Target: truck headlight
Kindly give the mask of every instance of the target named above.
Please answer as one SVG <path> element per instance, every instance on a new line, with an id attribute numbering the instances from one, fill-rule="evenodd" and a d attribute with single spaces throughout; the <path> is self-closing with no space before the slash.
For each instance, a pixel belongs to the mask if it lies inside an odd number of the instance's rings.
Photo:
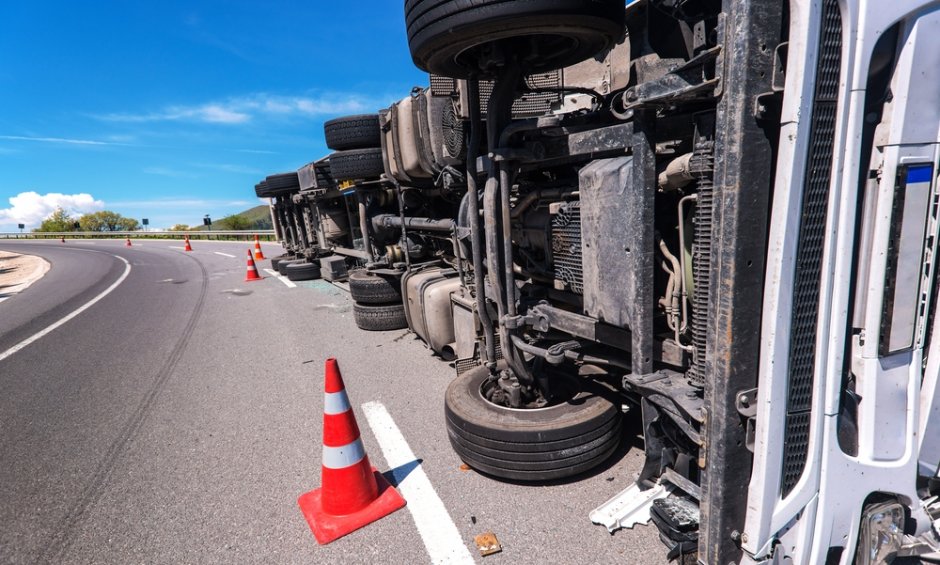
<path id="1" fill-rule="evenodd" d="M 886 502 L 869 506 L 863 515 L 856 564 L 861 565 L 877 565 L 891 562 L 897 554 L 903 543 L 905 516 L 904 506 L 896 502 Z"/>

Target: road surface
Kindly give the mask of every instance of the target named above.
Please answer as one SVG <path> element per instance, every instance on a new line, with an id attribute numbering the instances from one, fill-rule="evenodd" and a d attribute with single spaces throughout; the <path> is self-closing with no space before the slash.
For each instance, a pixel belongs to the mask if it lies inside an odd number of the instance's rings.
<path id="1" fill-rule="evenodd" d="M 416 563 L 442 562 L 513 563 L 664 563 L 665 549 L 652 525 L 612 534 L 588 521 L 588 512 L 630 484 L 643 462 L 637 439 L 631 437 L 609 463 L 578 481 L 547 485 L 503 483 L 465 469 L 448 446 L 441 398 L 454 369 L 434 356 L 408 331 L 369 333 L 355 328 L 348 294 L 322 281 L 290 287 L 262 270 L 265 281 L 244 283 L 246 243 L 193 242 L 195 252 L 185 253 L 177 242 L 146 240 L 126 248 L 121 241 L 69 242 L 0 242 L 0 250 L 42 256 L 53 266 L 46 276 L 0 307 L 0 563 Z M 369 458 L 396 483 L 408 484 L 409 507 L 327 546 L 317 545 L 295 502 L 298 496 L 320 484 L 323 362 L 332 355 L 339 361 Z M 472 538 L 493 531 L 504 552 L 481 558 Z M 386 416 L 400 432 L 373 432 Z M 280 253 L 279 246 L 264 245 L 267 255 Z"/>

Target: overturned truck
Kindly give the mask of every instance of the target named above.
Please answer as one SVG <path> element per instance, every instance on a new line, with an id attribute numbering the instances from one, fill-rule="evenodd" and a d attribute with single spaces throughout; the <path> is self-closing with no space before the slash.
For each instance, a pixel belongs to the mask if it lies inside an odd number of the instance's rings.
<path id="1" fill-rule="evenodd" d="M 409 327 L 457 371 L 444 400 L 450 444 L 466 463 L 496 478 L 530 481 L 565 478 L 595 467 L 613 453 L 627 428 L 643 433 L 647 462 L 636 484 L 591 517 L 614 529 L 629 511 L 645 506 L 674 558 L 701 563 L 884 563 L 896 558 L 931 559 L 940 517 L 940 390 L 940 342 L 936 314 L 940 99 L 940 8 L 935 2 L 676 0 L 481 0 L 469 2 L 405 0 L 407 35 L 415 65 L 429 73 L 429 83 L 377 114 L 339 118 L 324 125 L 327 145 L 336 152 L 294 172 L 269 177 L 256 186 L 257 195 L 269 198 L 286 254 L 274 261 L 287 277 L 348 280 L 359 327 L 375 330 Z"/>

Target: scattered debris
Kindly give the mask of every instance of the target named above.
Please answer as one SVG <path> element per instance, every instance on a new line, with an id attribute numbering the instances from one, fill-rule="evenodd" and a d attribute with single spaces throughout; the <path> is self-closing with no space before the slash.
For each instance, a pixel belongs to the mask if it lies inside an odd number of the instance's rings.
<path id="1" fill-rule="evenodd" d="M 238 296 L 244 296 L 249 295 L 253 292 L 249 290 L 239 289 L 227 289 L 220 292 L 223 294 L 230 294 Z"/>
<path id="2" fill-rule="evenodd" d="M 481 556 L 486 556 L 497 553 L 502 552 L 502 546 L 493 532 L 487 532 L 482 534 L 475 536 L 474 540 L 480 552 Z"/>
<path id="3" fill-rule="evenodd" d="M 463 471 L 470 471 L 471 469 L 472 468 L 468 465 L 464 463 L 462 463 L 459 467 L 460 470 Z"/>
<path id="4" fill-rule="evenodd" d="M 650 509 L 654 500 L 666 497 L 672 490 L 672 485 L 659 484 L 646 490 L 642 489 L 635 483 L 590 513 L 590 518 L 593 523 L 604 525 L 611 533 L 620 528 L 631 528 L 638 524 L 648 524 L 651 518 Z"/>

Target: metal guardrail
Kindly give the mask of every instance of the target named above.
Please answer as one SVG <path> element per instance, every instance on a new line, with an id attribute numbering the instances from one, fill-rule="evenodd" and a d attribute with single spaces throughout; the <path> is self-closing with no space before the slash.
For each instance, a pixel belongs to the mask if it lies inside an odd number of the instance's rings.
<path id="1" fill-rule="evenodd" d="M 129 237 L 133 239 L 176 239 L 181 240 L 187 236 L 192 240 L 253 240 L 254 236 L 258 235 L 260 239 L 267 241 L 276 241 L 274 230 L 213 230 L 211 231 L 194 231 L 190 232 L 178 231 L 121 231 L 99 232 L 0 232 L 0 239 L 57 239 L 61 238 L 72 239 L 123 239 Z"/>

